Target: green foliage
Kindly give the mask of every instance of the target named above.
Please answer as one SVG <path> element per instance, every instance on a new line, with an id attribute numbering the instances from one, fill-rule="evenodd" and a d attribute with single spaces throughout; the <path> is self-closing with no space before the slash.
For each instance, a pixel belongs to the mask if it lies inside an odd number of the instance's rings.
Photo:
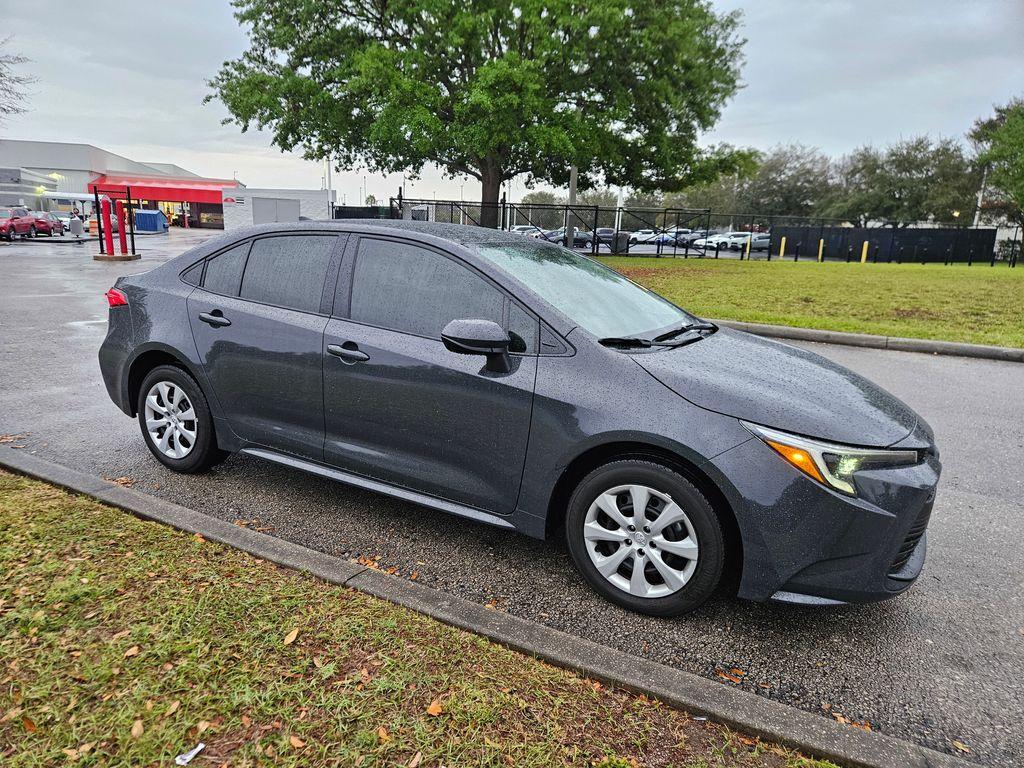
<path id="1" fill-rule="evenodd" d="M 710 183 L 692 187 L 679 194 L 666 197 L 666 204 L 672 207 L 691 208 L 710 208 L 714 211 L 773 213 L 796 215 L 810 215 L 828 188 L 830 163 L 828 158 L 818 149 L 796 144 L 773 147 L 769 152 L 752 154 L 746 158 L 738 174 L 722 177 Z"/>
<path id="2" fill-rule="evenodd" d="M 894 222 L 904 225 L 931 219 L 941 222 L 953 221 L 957 212 L 965 213 L 974 211 L 976 193 L 980 184 L 980 173 L 965 153 L 960 143 L 951 139 L 932 140 L 925 135 L 898 142 L 882 150 L 871 147 L 859 148 L 836 163 L 832 188 L 819 205 L 819 215 L 845 219 L 862 226 L 872 221 Z"/>
<path id="3" fill-rule="evenodd" d="M 741 56 L 736 14 L 716 14 L 705 0 L 662 0 L 637 4 L 628 0 L 527 0 L 514 4 L 492 0 L 320 1 L 235 0 L 237 19 L 249 28 L 250 47 L 240 58 L 227 62 L 210 82 L 212 98 L 220 99 L 243 130 L 253 125 L 272 130 L 275 145 L 315 159 L 329 157 L 342 169 L 363 165 L 376 172 L 418 171 L 431 162 L 453 175 L 466 174 L 482 181 L 484 203 L 496 203 L 501 182 L 515 177 L 564 185 L 570 164 L 579 167 L 581 190 L 602 182 L 645 190 L 675 190 L 735 170 L 740 160 L 730 148 L 699 149 L 698 135 L 714 126 L 724 102 L 736 91 Z"/>
<path id="4" fill-rule="evenodd" d="M 986 207 L 990 213 L 995 211 L 1020 224 L 1024 224 L 1024 100 L 1016 99 L 1005 107 L 998 108 L 994 118 L 976 123 L 971 136 L 982 149 L 978 161 L 988 167 L 988 183 L 996 194 L 990 200 Z"/>

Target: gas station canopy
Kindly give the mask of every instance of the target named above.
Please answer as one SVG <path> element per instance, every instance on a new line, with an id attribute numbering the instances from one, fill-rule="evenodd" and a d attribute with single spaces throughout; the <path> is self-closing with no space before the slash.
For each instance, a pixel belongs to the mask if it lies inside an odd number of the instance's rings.
<path id="1" fill-rule="evenodd" d="M 88 185 L 89 193 L 97 192 L 113 199 L 126 198 L 126 188 L 130 188 L 132 199 L 175 202 L 202 203 L 220 205 L 222 201 L 222 191 L 224 187 L 242 187 L 240 183 L 233 179 L 216 179 L 200 177 L 183 177 L 104 174 L 100 176 Z"/>

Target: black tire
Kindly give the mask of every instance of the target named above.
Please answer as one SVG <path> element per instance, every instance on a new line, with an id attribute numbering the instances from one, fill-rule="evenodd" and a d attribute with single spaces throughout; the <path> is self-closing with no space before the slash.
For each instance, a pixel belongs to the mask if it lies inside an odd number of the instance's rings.
<path id="1" fill-rule="evenodd" d="M 725 539 L 720 522 L 712 506 L 702 493 L 682 475 L 664 466 L 641 459 L 624 459 L 601 466 L 590 473 L 581 481 L 571 496 L 566 516 L 565 529 L 569 550 L 577 568 L 593 589 L 610 601 L 635 612 L 662 617 L 678 616 L 695 610 L 714 593 L 721 579 L 725 558 Z M 584 536 L 584 527 L 588 511 L 598 496 L 615 487 L 632 484 L 644 485 L 666 495 L 685 512 L 698 543 L 699 552 L 693 572 L 682 588 L 665 596 L 648 598 L 633 595 L 616 586 L 603 576 L 591 559 Z"/>
<path id="2" fill-rule="evenodd" d="M 146 445 L 157 460 L 165 466 L 176 472 L 189 474 L 202 472 L 226 458 L 229 454 L 217 446 L 213 423 L 207 400 L 197 382 L 183 369 L 169 365 L 155 367 L 144 379 L 138 394 L 137 406 L 139 423 Z M 191 405 L 195 415 L 194 424 L 196 439 L 188 453 L 180 459 L 164 454 L 154 441 L 146 426 L 145 406 L 148 392 L 160 382 L 166 382 L 181 389 Z"/>

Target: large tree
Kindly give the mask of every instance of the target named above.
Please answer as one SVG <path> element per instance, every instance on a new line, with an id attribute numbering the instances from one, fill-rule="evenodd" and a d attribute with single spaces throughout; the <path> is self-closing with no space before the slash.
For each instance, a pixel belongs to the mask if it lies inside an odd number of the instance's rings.
<path id="1" fill-rule="evenodd" d="M 982 205 L 982 214 L 991 220 L 1005 219 L 1024 226 L 1024 99 L 1016 98 L 1004 106 L 996 106 L 994 115 L 977 121 L 968 135 L 978 151 L 978 161 L 987 171 L 987 183 Z"/>
<path id="2" fill-rule="evenodd" d="M 980 180 L 980 173 L 959 142 L 949 139 L 933 140 L 924 135 L 898 142 L 882 150 L 871 147 L 859 148 L 835 163 L 831 192 L 820 207 L 820 213 L 825 216 L 845 219 L 863 226 L 871 222 L 884 222 L 906 227 L 920 221 L 951 222 L 960 212 L 972 211 Z"/>
<path id="3" fill-rule="evenodd" d="M 706 0 L 590 0 L 522 0 L 512 3 L 495 0 L 290 0 L 234 0 L 237 18 L 248 28 L 250 47 L 239 59 L 227 62 L 209 84 L 237 124 L 270 129 L 279 148 L 302 151 L 309 159 L 329 158 L 341 169 L 365 166 L 375 172 L 417 172 L 432 162 L 452 176 L 467 175 L 480 180 L 487 224 L 495 224 L 500 184 L 515 177 L 564 185 L 571 165 L 580 168 L 580 189 L 602 183 L 644 190 L 674 190 L 733 171 L 737 156 L 727 148 L 699 149 L 698 136 L 715 125 L 724 102 L 736 91 L 741 58 L 736 15 L 715 13 Z"/>
<path id="4" fill-rule="evenodd" d="M 666 201 L 668 205 L 687 208 L 710 208 L 714 211 L 737 213 L 782 214 L 798 216 L 811 214 L 827 191 L 829 182 L 829 159 L 819 149 L 798 144 L 776 146 L 765 152 L 755 153 L 738 173 L 720 178 L 712 182 L 691 187 L 678 194 L 669 196 Z"/>

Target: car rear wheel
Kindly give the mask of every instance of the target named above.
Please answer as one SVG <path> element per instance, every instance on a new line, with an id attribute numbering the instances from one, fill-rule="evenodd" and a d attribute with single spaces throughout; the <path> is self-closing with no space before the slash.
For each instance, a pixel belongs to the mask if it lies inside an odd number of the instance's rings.
<path id="1" fill-rule="evenodd" d="M 161 463 L 174 471 L 184 473 L 198 473 L 223 460 L 228 454 L 217 447 L 212 418 L 206 398 L 193 378 L 181 368 L 165 365 L 153 369 L 145 378 L 139 390 L 137 407 L 140 426 L 148 448 Z"/>
<path id="2" fill-rule="evenodd" d="M 567 542 L 575 564 L 589 584 L 605 598 L 635 612 L 664 617 L 680 615 L 696 609 L 712 595 L 721 580 L 725 549 L 722 527 L 710 503 L 692 483 L 671 469 L 649 461 L 633 459 L 612 462 L 593 471 L 578 485 L 570 500 L 566 520 Z"/>
<path id="3" fill-rule="evenodd" d="M 28 233 L 28 237 L 31 238 L 35 238 L 37 235 L 37 231 L 36 226 L 32 225 L 29 230 Z"/>

